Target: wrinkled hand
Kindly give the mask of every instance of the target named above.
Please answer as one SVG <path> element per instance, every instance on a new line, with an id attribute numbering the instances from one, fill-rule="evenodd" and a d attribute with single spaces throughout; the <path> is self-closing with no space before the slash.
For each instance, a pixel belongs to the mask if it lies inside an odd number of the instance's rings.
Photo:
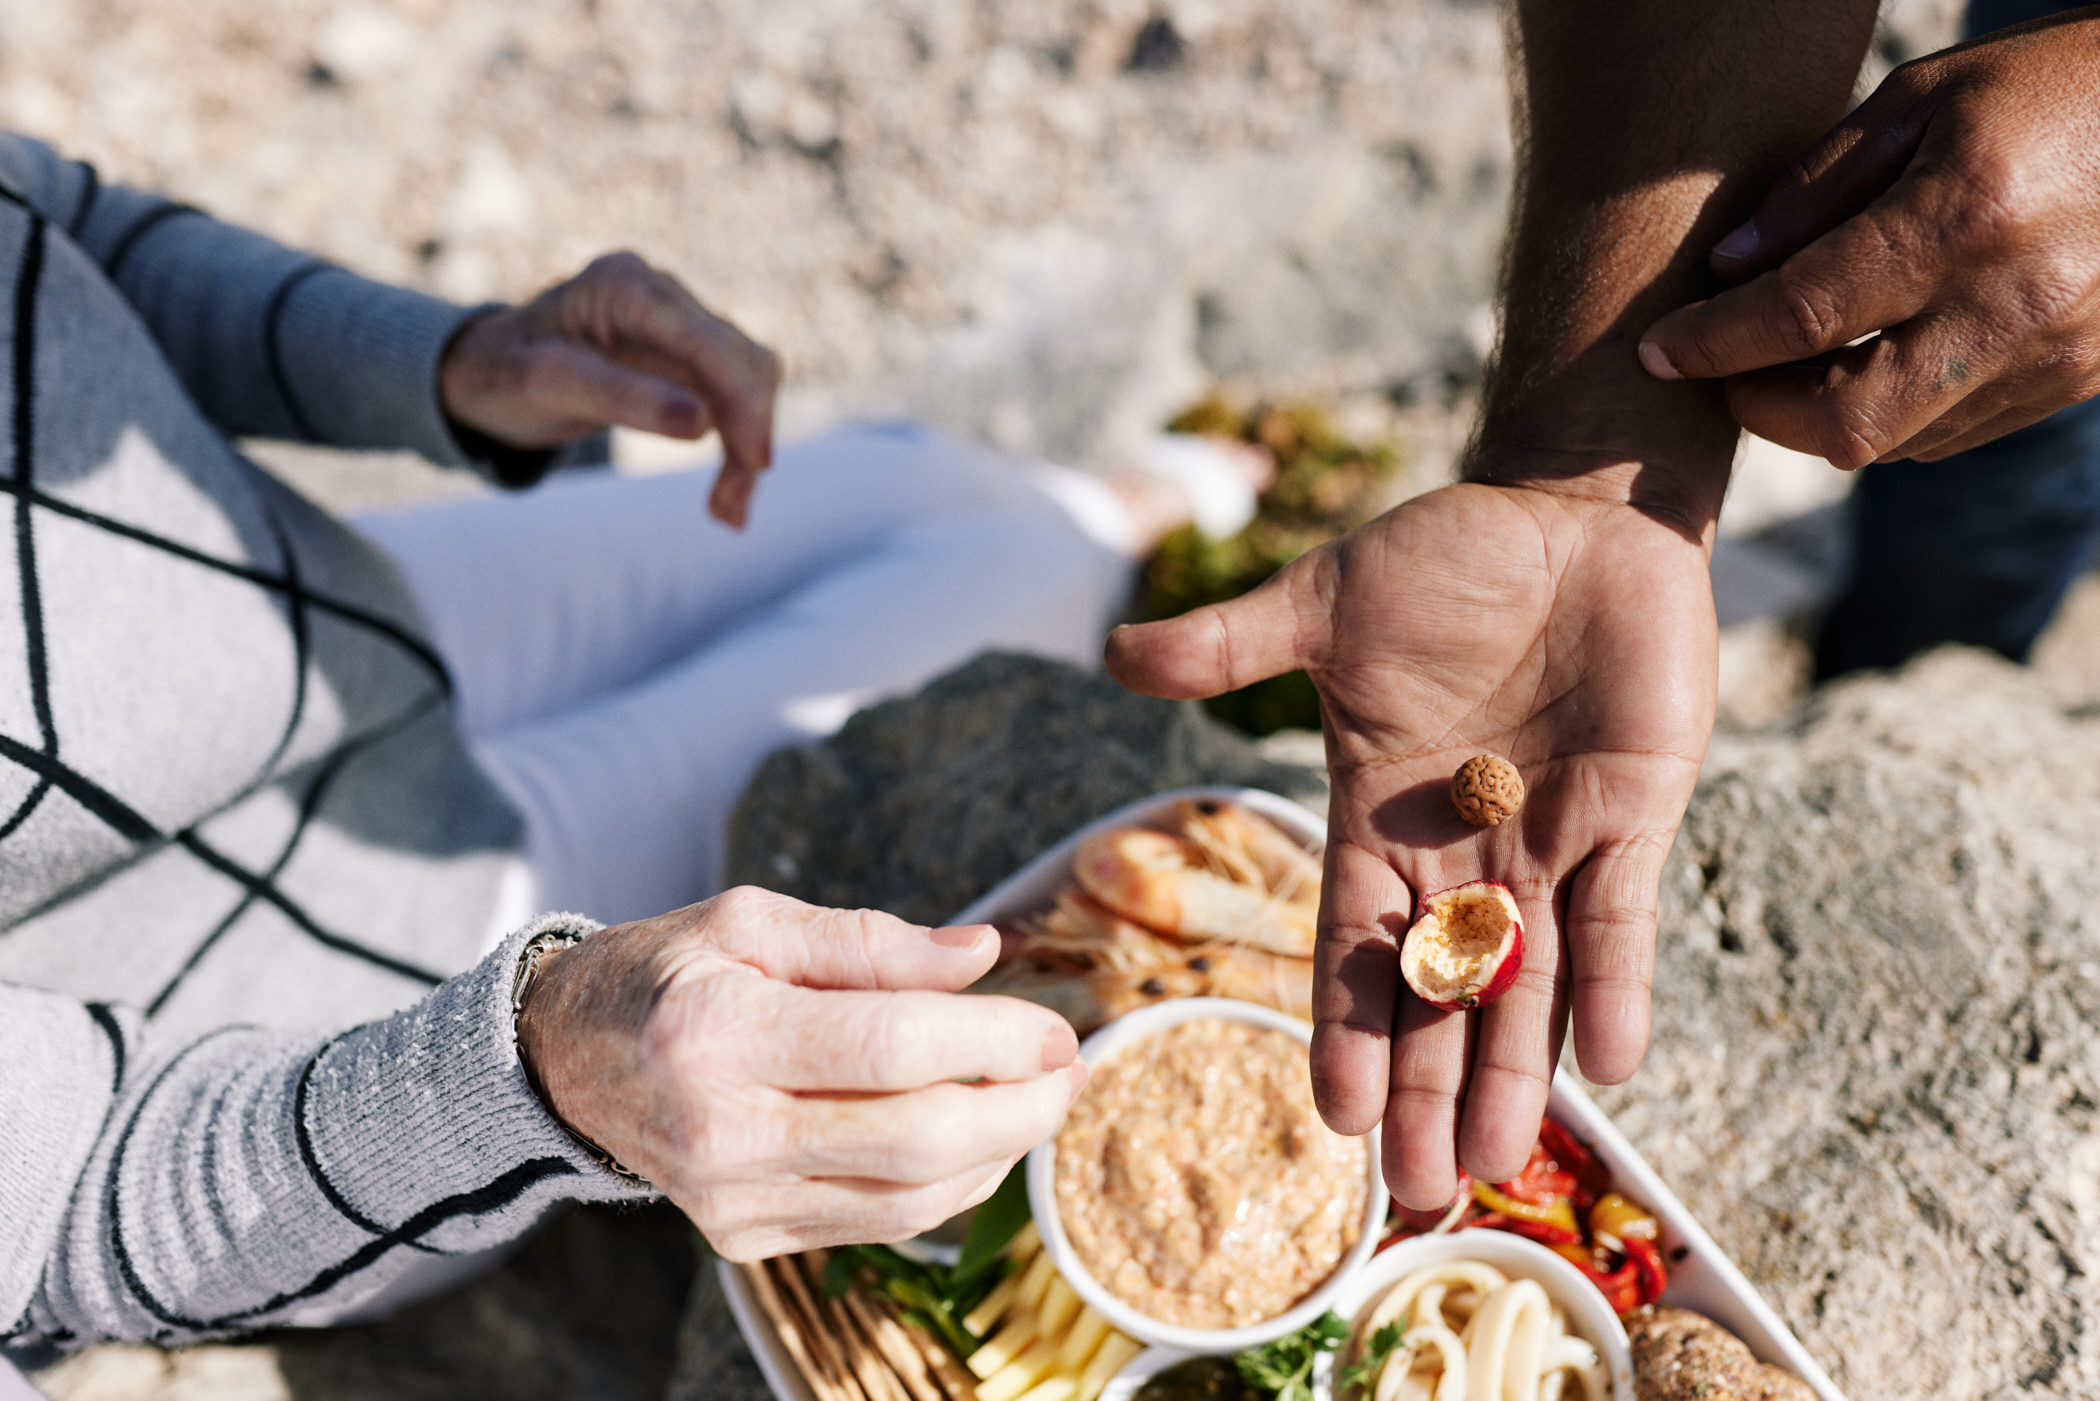
<path id="1" fill-rule="evenodd" d="M 710 513 L 733 528 L 743 526 L 758 475 L 771 463 L 774 405 L 782 369 L 777 356 L 701 305 L 681 283 L 629 251 L 599 257 L 577 276 L 540 294 L 526 306 L 498 310 L 470 321 L 449 346 L 439 372 L 441 398 L 451 417 L 505 443 L 522 448 L 554 447 L 617 424 L 680 439 L 698 439 L 714 428 L 721 432 L 725 460 L 710 498 Z"/>
<path id="2" fill-rule="evenodd" d="M 1570 1009 L 1583 1073 L 1605 1083 L 1631 1075 L 1645 1050 L 1659 872 L 1694 784 L 1712 720 L 1716 638 L 1705 551 L 1697 538 L 1625 504 L 1560 495 L 1543 488 L 1465 484 L 1429 493 L 1293 563 L 1255 593 L 1165 622 L 1120 629 L 1109 639 L 1109 669 L 1131 688 L 1165 697 L 1202 697 L 1302 666 L 1320 689 L 1333 785 L 1315 988 L 1314 1084 L 1325 1118 L 1339 1133 L 1363 1133 L 1383 1120 L 1386 1181 L 1403 1204 L 1428 1209 L 1453 1197 L 1458 1163 L 1488 1182 L 1515 1177 L 1536 1135 Z M 1415 998 L 1398 976 L 1397 949 L 1417 897 L 1481 876 L 1504 881 L 1517 895 L 1527 927 L 1525 966 L 1514 989 L 1479 1013 L 1440 1013 Z M 1454 813 L 1447 787 L 1460 762 L 1493 751 L 1518 764 L 1530 791 L 1520 816 L 1493 829 L 1473 830 Z"/>
<path id="3" fill-rule="evenodd" d="M 1645 334 L 1641 360 L 1658 377 L 1729 378 L 1727 397 L 1737 420 L 1758 435 L 1849 468 L 1901 458 L 1936 460 L 2002 435 L 2100 392 L 2100 17 L 2034 24 L 1905 65 L 1782 176 L 1752 219 L 1716 244 L 1710 264 L 1722 277 L 1749 282 L 1662 318 Z"/>
<path id="4" fill-rule="evenodd" d="M 989 926 L 930 931 L 878 912 L 824 910 L 744 887 L 682 910 L 606 931 L 546 959 L 519 1022 L 519 1047 L 556 1115 L 666 1192 L 726 1258 L 747 1261 L 821 1246 L 904 1240 L 987 1197 L 1022 1153 L 1053 1134 L 1086 1077 L 1071 1027 L 1055 1014 L 1011 998 L 951 995 L 990 969 L 1000 941 Z"/>

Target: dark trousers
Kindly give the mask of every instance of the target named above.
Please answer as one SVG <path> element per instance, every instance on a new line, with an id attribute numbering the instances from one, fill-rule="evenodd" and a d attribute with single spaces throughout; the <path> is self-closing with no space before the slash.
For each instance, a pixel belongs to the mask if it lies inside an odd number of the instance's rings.
<path id="1" fill-rule="evenodd" d="M 1854 564 L 1847 588 L 1827 616 L 1817 646 L 1818 679 L 1864 668 L 1893 666 L 1932 646 L 1953 641 L 1990 648 L 2021 662 L 2100 542 L 2100 400 L 2093 400 L 1940 463 L 1900 462 L 1863 468 L 1853 501 Z M 2043 0 L 1973 0 L 1964 28 L 1972 36 L 2074 7 Z"/>

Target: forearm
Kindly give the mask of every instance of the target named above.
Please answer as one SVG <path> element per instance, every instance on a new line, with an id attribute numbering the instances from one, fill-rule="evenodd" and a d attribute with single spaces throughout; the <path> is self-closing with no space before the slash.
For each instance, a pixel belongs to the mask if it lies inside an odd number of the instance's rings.
<path id="1" fill-rule="evenodd" d="M 333 1317 L 384 1286 L 421 1255 L 478 1253 L 517 1236 L 560 1199 L 608 1200 L 649 1192 L 595 1164 L 541 1107 L 517 1063 L 508 1001 L 522 931 L 482 963 L 405 1012 L 320 1045 L 249 1028 L 229 1027 L 131 1072 L 79 1182 L 29 1320 L 32 1331 L 50 1337 L 182 1340 Z"/>
<path id="2" fill-rule="evenodd" d="M 1703 532 L 1717 513 L 1737 432 L 1718 387 L 1654 381 L 1637 361 L 1638 336 L 1658 315 L 1714 291 L 1707 249 L 1751 210 L 1773 176 L 1844 111 L 1874 22 L 1873 0 L 1777 5 L 1736 0 L 1684 7 L 1665 0 L 1519 0 L 1513 75 L 1520 160 L 1503 289 L 1504 323 L 1468 475 L 1480 481 L 1551 480 L 1561 490 L 1636 501 Z"/>

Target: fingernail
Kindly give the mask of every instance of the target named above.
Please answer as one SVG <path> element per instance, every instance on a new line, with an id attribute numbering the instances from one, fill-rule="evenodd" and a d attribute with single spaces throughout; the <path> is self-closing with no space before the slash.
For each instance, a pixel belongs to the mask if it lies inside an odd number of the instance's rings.
<path id="1" fill-rule="evenodd" d="M 937 928 L 930 932 L 930 939 L 939 946 L 950 948 L 969 948 L 978 944 L 992 927 L 985 925 L 972 925 Z"/>
<path id="2" fill-rule="evenodd" d="M 1078 1044 L 1076 1034 L 1069 1025 L 1061 1021 L 1047 1032 L 1043 1041 L 1041 1067 L 1046 1072 L 1065 1067 L 1074 1063 L 1078 1054 Z"/>
<path id="3" fill-rule="evenodd" d="M 1676 381 L 1684 378 L 1670 361 L 1660 345 L 1651 341 L 1644 341 L 1639 344 L 1638 355 L 1643 366 L 1651 376 L 1661 380 Z"/>
<path id="4" fill-rule="evenodd" d="M 702 407 L 693 400 L 673 400 L 664 406 L 661 420 L 665 436 L 677 438 L 698 438 L 703 424 Z"/>
<path id="5" fill-rule="evenodd" d="M 1754 222 L 1744 223 L 1717 242 L 1713 249 L 1714 256 L 1729 260 L 1744 260 L 1754 255 L 1760 243 L 1759 232 Z"/>
<path id="6" fill-rule="evenodd" d="M 1074 1060 L 1069 1071 L 1072 1082 L 1069 1102 L 1077 1099 L 1087 1083 L 1089 1072 L 1085 1061 Z"/>

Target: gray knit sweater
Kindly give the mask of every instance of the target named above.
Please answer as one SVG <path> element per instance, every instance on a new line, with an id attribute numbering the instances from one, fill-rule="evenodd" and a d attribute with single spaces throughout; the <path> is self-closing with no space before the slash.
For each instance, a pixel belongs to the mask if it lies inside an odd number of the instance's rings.
<path id="1" fill-rule="evenodd" d="M 231 434 L 415 450 L 442 464 L 467 460 L 436 401 L 435 366 L 464 309 L 370 282 L 173 203 L 110 185 L 30 140 L 0 137 L 0 510 L 8 516 L 0 589 L 0 1341 L 181 1340 L 313 1317 L 375 1292 L 419 1256 L 484 1250 L 518 1234 L 555 1200 L 637 1194 L 578 1150 L 530 1092 L 516 1058 L 508 1007 L 521 930 L 477 963 L 519 823 L 471 763 L 449 715 L 447 678 L 402 583 L 382 556 L 233 450 Z"/>

